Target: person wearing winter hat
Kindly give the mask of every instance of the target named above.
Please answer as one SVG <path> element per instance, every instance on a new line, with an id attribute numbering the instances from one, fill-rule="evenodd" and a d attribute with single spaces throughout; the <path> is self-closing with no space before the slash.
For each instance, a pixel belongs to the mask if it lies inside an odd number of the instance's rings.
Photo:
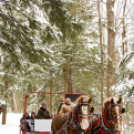
<path id="1" fill-rule="evenodd" d="M 62 107 L 59 113 L 65 113 L 63 114 L 70 113 L 72 111 L 73 105 L 70 99 L 71 98 L 66 98 L 65 101 L 65 103 Z"/>
<path id="2" fill-rule="evenodd" d="M 36 119 L 36 113 L 35 112 L 31 112 L 30 121 L 32 126 L 33 124 L 34 126 L 34 119 Z"/>
<path id="3" fill-rule="evenodd" d="M 40 105 L 42 105 L 38 111 L 37 115 L 37 119 L 50 119 L 51 118 L 50 115 L 49 111 L 47 109 L 47 104 L 45 102 Z"/>
<path id="4" fill-rule="evenodd" d="M 26 113 L 22 115 L 24 116 L 20 119 L 21 129 L 24 133 L 24 120 L 26 114 L 26 132 L 30 132 L 30 127 L 29 120 L 30 118 L 28 113 Z"/>

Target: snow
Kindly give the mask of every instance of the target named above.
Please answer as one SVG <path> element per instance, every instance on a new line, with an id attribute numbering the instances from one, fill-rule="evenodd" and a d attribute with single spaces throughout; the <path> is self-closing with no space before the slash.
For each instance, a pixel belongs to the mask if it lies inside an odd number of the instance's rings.
<path id="1" fill-rule="evenodd" d="M 0 100 L 0 104 L 6 104 L 6 102 L 2 100 Z"/>
<path id="2" fill-rule="evenodd" d="M 20 120 L 22 116 L 22 114 L 18 114 L 8 113 L 7 116 L 7 121 L 6 125 L 2 125 L 2 114 L 0 114 L 0 134 L 8 134 L 12 133 L 15 134 L 19 134 L 19 132 L 20 128 L 19 130 Z"/>
<path id="3" fill-rule="evenodd" d="M 128 63 L 126 67 L 131 71 L 134 71 L 134 57 L 131 61 L 131 62 Z"/>
<path id="4" fill-rule="evenodd" d="M 7 43 L 6 40 L 5 40 L 1 38 L 0 37 L 0 42 L 5 43 Z"/>
<path id="5" fill-rule="evenodd" d="M 123 92 L 123 90 L 127 90 L 128 88 L 131 89 L 132 89 L 132 88 L 134 85 L 134 80 L 132 78 L 131 80 L 128 78 L 125 79 L 125 80 L 120 83 L 118 83 L 118 84 L 113 86 L 112 89 L 116 91 L 117 92 Z"/>

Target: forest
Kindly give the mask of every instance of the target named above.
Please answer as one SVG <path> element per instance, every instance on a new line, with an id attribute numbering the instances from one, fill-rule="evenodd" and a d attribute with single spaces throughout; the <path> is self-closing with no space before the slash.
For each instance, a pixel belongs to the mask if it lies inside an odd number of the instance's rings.
<path id="1" fill-rule="evenodd" d="M 24 107 L 24 97 L 27 92 L 65 93 L 70 93 L 89 94 L 89 96 L 93 98 L 93 104 L 97 107 L 102 107 L 105 99 L 111 96 L 117 97 L 122 97 L 124 106 L 126 107 L 126 112 L 124 116 L 124 119 L 127 124 L 133 125 L 134 105 L 134 0 L 0 0 L 0 104 L 7 104 L 8 108 L 8 112 L 19 113 L 23 113 Z M 51 95 L 40 95 L 40 103 L 46 101 L 49 105 L 49 107 L 53 113 L 57 110 L 59 96 L 55 94 Z M 30 112 L 37 109 L 37 94 L 30 94 L 28 100 L 28 111 Z"/>

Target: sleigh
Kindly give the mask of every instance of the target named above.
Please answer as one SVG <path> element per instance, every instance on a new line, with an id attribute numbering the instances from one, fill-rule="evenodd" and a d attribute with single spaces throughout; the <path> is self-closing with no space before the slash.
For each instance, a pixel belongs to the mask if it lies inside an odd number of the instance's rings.
<path id="1" fill-rule="evenodd" d="M 34 125 L 30 125 L 30 130 L 27 130 L 26 127 L 26 116 L 24 118 L 24 129 L 22 132 L 22 127 L 20 124 L 20 134 L 50 134 L 51 132 L 51 124 L 52 120 L 50 119 L 51 120 L 43 119 L 35 119 L 34 121 Z M 79 96 L 84 95 L 88 95 L 86 94 L 74 94 L 58 93 L 51 93 L 35 92 L 28 92 L 27 94 L 26 92 L 25 99 L 24 114 L 25 116 L 27 111 L 27 100 L 29 95 L 32 94 L 38 94 L 38 109 L 39 107 L 40 94 L 43 94 L 54 95 L 52 94 L 63 95 L 65 100 L 65 98 L 69 98 L 72 100 L 70 101 L 75 101 Z"/>
<path id="2" fill-rule="evenodd" d="M 22 131 L 21 127 L 22 127 L 20 124 L 20 134 L 50 134 L 51 130 L 51 124 L 52 120 L 50 119 L 46 120 L 48 119 L 35 119 L 34 121 L 34 125 L 30 125 L 30 130 L 25 129 L 25 131 Z"/>

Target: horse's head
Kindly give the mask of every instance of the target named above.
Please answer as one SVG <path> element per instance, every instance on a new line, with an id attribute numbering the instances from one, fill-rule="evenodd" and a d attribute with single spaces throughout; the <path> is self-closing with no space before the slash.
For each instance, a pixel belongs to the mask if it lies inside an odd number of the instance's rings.
<path id="1" fill-rule="evenodd" d="M 89 125 L 89 121 L 92 111 L 93 113 L 93 107 L 90 106 L 92 105 L 90 105 L 92 101 L 92 98 L 90 98 L 86 96 L 80 96 L 76 101 L 76 106 L 78 113 L 78 115 L 79 123 L 82 129 L 84 130 L 88 128 L 90 124 Z"/>
<path id="2" fill-rule="evenodd" d="M 122 127 L 122 115 L 125 111 L 125 109 L 121 106 L 122 100 L 122 98 L 117 99 L 115 98 L 109 98 L 109 100 L 106 100 L 104 103 L 104 105 L 108 112 L 108 115 L 106 116 L 110 117 L 110 121 L 113 125 L 114 127 L 117 131 L 121 131 Z"/>

